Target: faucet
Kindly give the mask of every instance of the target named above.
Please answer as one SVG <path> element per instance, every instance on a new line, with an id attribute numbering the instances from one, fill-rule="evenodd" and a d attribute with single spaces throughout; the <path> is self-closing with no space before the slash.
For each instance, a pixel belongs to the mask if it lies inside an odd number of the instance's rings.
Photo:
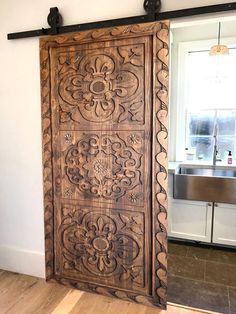
<path id="1" fill-rule="evenodd" d="M 221 159 L 217 158 L 218 152 L 218 145 L 217 147 L 218 141 L 218 128 L 216 124 L 215 123 L 214 132 L 214 136 L 213 134 L 214 139 L 214 143 L 213 158 L 213 166 L 216 166 L 216 162 L 218 161 L 222 161 Z"/>

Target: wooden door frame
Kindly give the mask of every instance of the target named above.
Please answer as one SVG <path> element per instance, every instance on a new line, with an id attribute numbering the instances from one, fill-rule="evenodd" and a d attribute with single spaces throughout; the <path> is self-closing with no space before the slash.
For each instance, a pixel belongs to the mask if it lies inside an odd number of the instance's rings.
<path id="1" fill-rule="evenodd" d="M 43 167 L 44 197 L 45 246 L 46 272 L 46 280 L 55 279 L 61 283 L 83 290 L 97 293 L 151 306 L 156 305 L 166 309 L 167 271 L 167 189 L 168 167 L 167 149 L 168 141 L 168 94 L 169 72 L 168 60 L 169 60 L 169 21 L 158 22 L 106 28 L 97 30 L 92 30 L 64 35 L 53 36 L 40 39 L 41 88 L 42 122 Z M 50 50 L 53 48 L 71 45 L 82 44 L 93 41 L 110 40 L 136 37 L 138 36 L 151 36 L 153 45 L 153 119 L 152 164 L 152 232 L 153 236 L 152 243 L 153 256 L 152 265 L 152 295 L 148 297 L 109 288 L 100 287 L 94 284 L 78 283 L 77 281 L 54 278 L 54 221 L 53 190 L 52 143 L 52 136 L 50 82 Z"/>

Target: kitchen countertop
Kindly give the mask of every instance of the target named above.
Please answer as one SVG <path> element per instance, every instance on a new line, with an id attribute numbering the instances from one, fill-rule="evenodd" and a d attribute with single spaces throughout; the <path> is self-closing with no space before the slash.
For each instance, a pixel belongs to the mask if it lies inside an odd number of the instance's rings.
<path id="1" fill-rule="evenodd" d="M 215 167 L 217 169 L 231 169 L 236 170 L 236 164 L 230 165 L 228 165 L 224 163 L 217 163 L 216 167 L 211 164 L 208 164 L 199 162 L 189 161 L 182 161 L 184 162 L 178 161 L 180 162 L 169 162 L 168 167 L 168 173 L 171 174 L 175 174 L 176 171 L 179 166 L 185 167 L 198 168 L 196 167 L 207 168 L 211 168 Z"/>
<path id="2" fill-rule="evenodd" d="M 180 165 L 181 164 L 183 163 L 181 162 L 169 162 L 168 165 L 168 173 L 171 174 L 175 174 L 175 173 L 177 169 Z"/>

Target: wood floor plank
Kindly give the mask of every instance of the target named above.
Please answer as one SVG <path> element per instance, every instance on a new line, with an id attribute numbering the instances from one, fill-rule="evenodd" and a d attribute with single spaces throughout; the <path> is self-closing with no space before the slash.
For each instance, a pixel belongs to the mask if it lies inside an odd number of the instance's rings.
<path id="1" fill-rule="evenodd" d="M 24 275 L 20 275 L 16 273 L 5 271 L 1 273 L 0 288 L 0 294 L 4 294 L 13 284 L 14 287 L 15 282 L 18 280 L 24 281 L 24 279 L 28 279 L 33 281 L 34 282 L 38 280 L 37 278 Z"/>
<path id="2" fill-rule="evenodd" d="M 109 297 L 105 297 L 98 295 L 94 295 L 89 293 L 85 293 L 83 297 L 79 301 L 70 313 L 71 314 L 128 314 L 159 314 L 166 313 L 160 310 L 124 301 L 118 299 L 114 299 Z"/>
<path id="3" fill-rule="evenodd" d="M 40 280 L 34 277 L 16 274 L 14 273 L 5 272 L 1 274 L 0 287 L 0 313 L 4 313 L 8 311 L 12 306 L 18 302 L 18 301 L 26 292 L 28 290 L 33 286 Z"/>
<path id="4" fill-rule="evenodd" d="M 144 309 L 142 308 L 147 308 L 140 305 L 139 307 L 137 304 L 132 304 L 132 303 L 120 300 L 115 300 L 117 301 L 113 303 L 115 304 L 110 304 L 110 306 L 108 309 L 107 313 L 113 313 L 111 312 L 117 313 L 132 314 L 134 313 L 132 309 L 133 305 L 134 305 L 136 309 L 135 314 L 143 314 L 142 310 Z"/>
<path id="5" fill-rule="evenodd" d="M 109 313 L 108 309 L 110 308 L 110 304 L 115 305 L 113 304 L 117 301 L 116 300 L 108 297 L 101 297 L 98 295 L 88 293 L 84 293 L 84 294 L 79 301 L 75 306 L 70 313 L 71 314 L 95 314 L 93 313 L 100 314 Z"/>
<path id="6" fill-rule="evenodd" d="M 47 283 L 42 280 L 40 280 L 37 284 L 30 289 L 30 291 L 27 291 L 22 298 L 20 298 L 18 303 L 17 303 L 6 312 L 8 314 L 33 314 L 31 313 L 38 314 L 51 314 L 52 312 L 66 295 L 70 290 L 69 288 L 57 284 L 51 283 Z"/>
<path id="7" fill-rule="evenodd" d="M 70 290 L 58 305 L 53 311 L 52 314 L 59 314 L 70 313 L 76 304 L 80 299 L 84 293 L 84 292 L 77 290 Z"/>

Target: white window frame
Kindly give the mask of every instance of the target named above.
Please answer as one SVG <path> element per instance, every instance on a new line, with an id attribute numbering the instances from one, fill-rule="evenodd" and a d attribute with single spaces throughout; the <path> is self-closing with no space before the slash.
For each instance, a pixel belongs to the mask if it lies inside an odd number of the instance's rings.
<path id="1" fill-rule="evenodd" d="M 171 128 L 172 140 L 175 144 L 175 161 L 184 161 L 185 157 L 186 126 L 187 122 L 186 103 L 187 105 L 187 83 L 189 78 L 191 74 L 187 72 L 188 64 L 188 56 L 189 52 L 193 51 L 204 50 L 208 50 L 212 46 L 216 44 L 216 39 L 210 39 L 208 40 L 181 42 L 178 45 L 178 64 L 177 73 L 174 73 L 175 77 L 177 77 L 177 90 L 175 94 L 177 98 L 176 101 L 176 109 L 174 110 L 176 115 L 176 123 L 170 126 Z M 222 43 L 227 45 L 231 47 L 236 45 L 236 37 L 228 37 L 222 39 Z M 174 137 L 175 135 L 175 141 L 173 141 Z"/>

